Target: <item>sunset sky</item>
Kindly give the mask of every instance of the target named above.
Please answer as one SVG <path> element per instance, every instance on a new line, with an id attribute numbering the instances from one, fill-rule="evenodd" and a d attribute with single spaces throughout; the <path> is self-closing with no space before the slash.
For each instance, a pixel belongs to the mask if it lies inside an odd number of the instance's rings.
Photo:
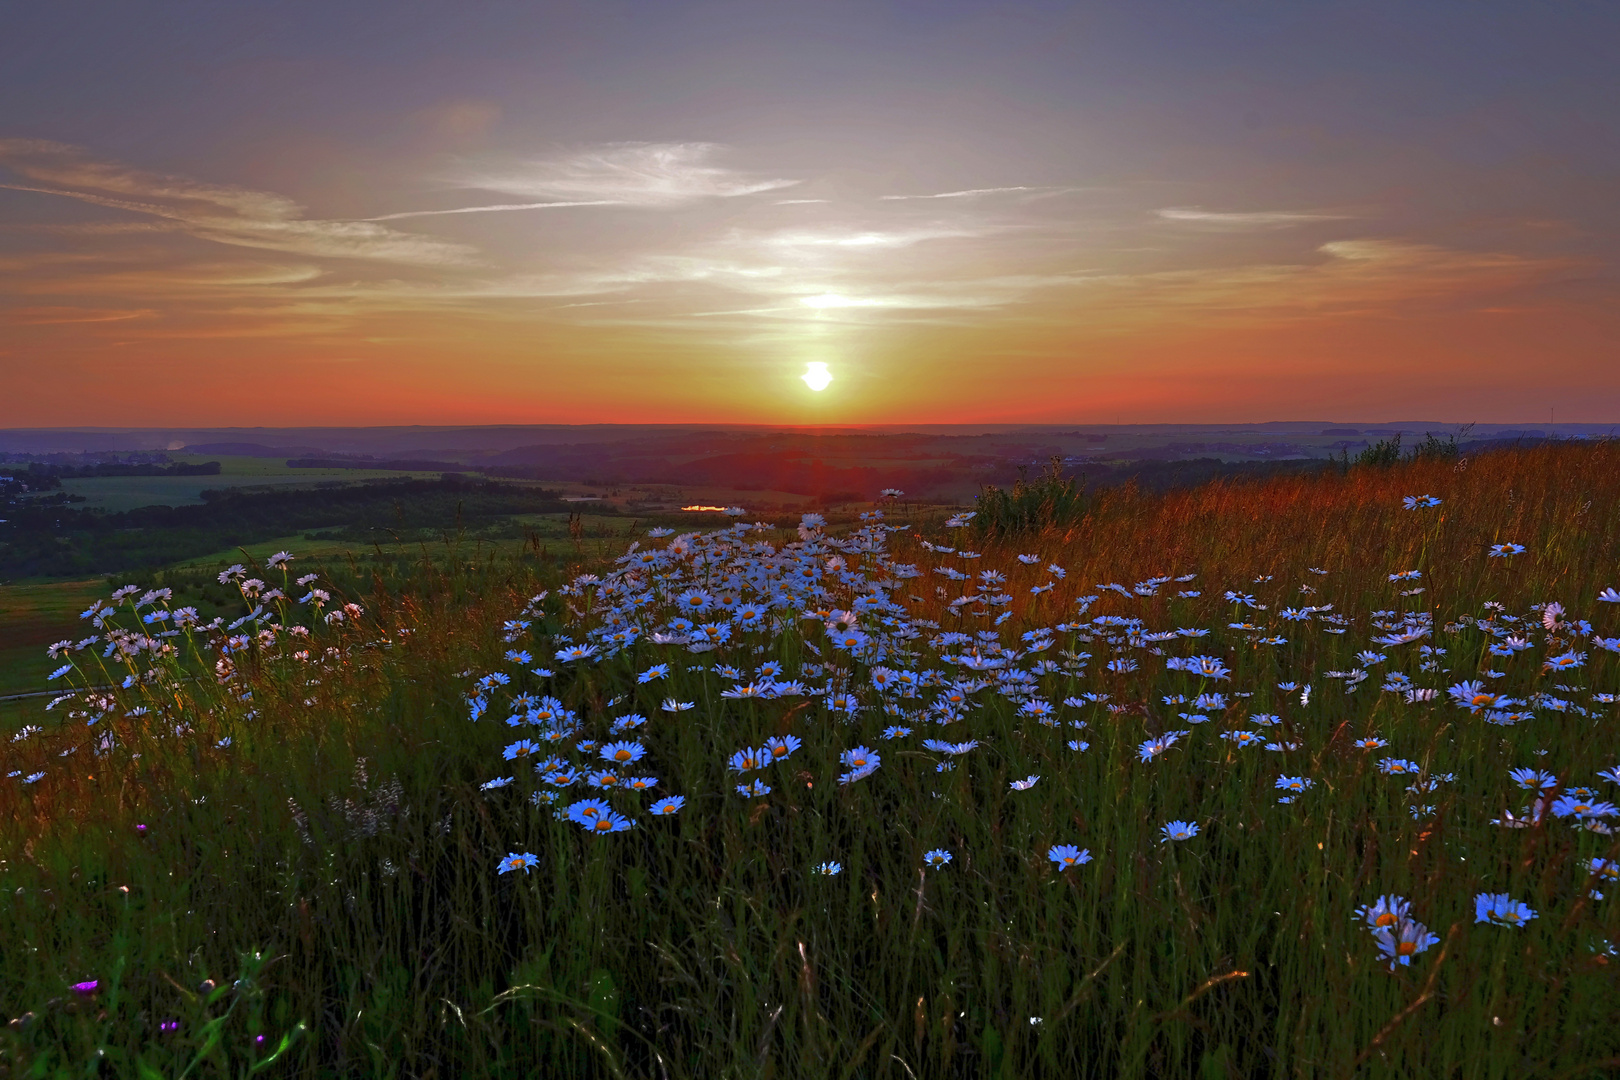
<path id="1" fill-rule="evenodd" d="M 830 423 L 1350 421 L 1401 417 L 1488 422 L 1620 420 L 1620 4 L 1502 2 L 1066 3 L 597 0 L 496 3 L 166 2 L 15 5 L 0 50 L 0 426 L 636 422 Z M 832 382 L 817 393 L 800 376 L 822 363 Z"/>

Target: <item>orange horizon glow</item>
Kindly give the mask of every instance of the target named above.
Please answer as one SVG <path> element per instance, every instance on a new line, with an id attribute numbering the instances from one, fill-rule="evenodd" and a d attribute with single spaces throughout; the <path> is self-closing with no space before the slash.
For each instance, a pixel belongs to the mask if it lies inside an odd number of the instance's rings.
<path id="1" fill-rule="evenodd" d="M 1295 10 L 1266 29 L 1219 11 L 1085 13 L 944 3 L 920 15 L 863 6 L 830 23 L 794 6 L 752 5 L 747 18 L 628 1 L 637 20 L 586 9 L 511 19 L 463 11 L 452 48 L 429 19 L 375 46 L 369 18 L 241 31 L 231 14 L 181 35 L 119 15 L 0 71 L 19 108 L 0 139 L 0 427 L 709 423 L 784 425 L 1214 423 L 1407 417 L 1509 424 L 1620 421 L 1620 331 L 1606 185 L 1584 130 L 1559 125 L 1588 109 L 1610 72 L 1592 27 L 1502 14 L 1503 23 Z M 1527 58 L 1505 84 L 1497 51 Z M 1469 49 L 1423 48 L 1467 30 Z M 186 65 L 205 67 L 213 80 L 201 94 Z"/>

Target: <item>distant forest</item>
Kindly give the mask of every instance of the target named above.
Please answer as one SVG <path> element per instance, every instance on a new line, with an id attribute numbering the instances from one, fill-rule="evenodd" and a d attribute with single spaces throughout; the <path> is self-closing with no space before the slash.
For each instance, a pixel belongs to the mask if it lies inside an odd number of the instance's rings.
<path id="1" fill-rule="evenodd" d="M 0 580 L 47 576 L 90 576 L 151 568 L 305 530 L 331 530 L 344 539 L 436 536 L 455 530 L 522 535 L 513 515 L 566 512 L 574 508 L 549 489 L 448 475 L 436 480 L 380 480 L 360 484 L 266 490 L 222 489 L 203 492 L 201 505 L 147 507 L 115 513 L 59 505 L 13 504 L 0 526 Z M 607 506 L 591 512 L 613 512 Z"/>

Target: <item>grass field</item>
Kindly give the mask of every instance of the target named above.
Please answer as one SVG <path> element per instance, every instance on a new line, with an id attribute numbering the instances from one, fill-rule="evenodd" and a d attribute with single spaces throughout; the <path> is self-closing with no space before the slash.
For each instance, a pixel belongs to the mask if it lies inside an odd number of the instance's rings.
<path id="1" fill-rule="evenodd" d="M 250 486 L 285 486 L 306 487 L 326 483 L 351 483 L 369 480 L 413 478 L 438 479 L 439 472 L 404 472 L 380 470 L 319 469 L 289 469 L 283 460 L 230 456 L 197 456 L 175 455 L 172 460 L 188 464 L 220 461 L 221 474 L 209 476 L 98 477 L 64 480 L 61 487 L 66 493 L 85 497 L 84 507 L 117 512 L 155 505 L 183 506 L 201 504 L 203 491 Z"/>
<path id="2" fill-rule="evenodd" d="M 106 596 L 105 581 L 92 580 L 38 584 L 0 586 L 0 696 L 47 689 L 46 677 L 58 666 L 44 652 L 51 643 L 67 638 L 84 637 L 84 623 L 78 617 L 94 600 Z"/>
<path id="3" fill-rule="evenodd" d="M 565 561 L 425 558 L 348 609 L 292 583 L 306 566 L 249 571 L 287 592 L 254 622 L 126 641 L 127 663 L 107 671 L 93 650 L 69 655 L 81 684 L 136 679 L 113 695 L 81 695 L 8 749 L 14 774 L 1 782 L 0 1045 L 12 1074 L 526 1076 L 1603 1077 L 1620 1069 L 1617 695 L 1620 682 L 1620 446 L 1597 443 L 1143 496 L 1129 489 L 1101 493 L 1074 519 L 1010 536 L 900 518 L 641 538 L 598 538 L 612 557 Z M 107 626 L 177 606 L 136 592 Z"/>

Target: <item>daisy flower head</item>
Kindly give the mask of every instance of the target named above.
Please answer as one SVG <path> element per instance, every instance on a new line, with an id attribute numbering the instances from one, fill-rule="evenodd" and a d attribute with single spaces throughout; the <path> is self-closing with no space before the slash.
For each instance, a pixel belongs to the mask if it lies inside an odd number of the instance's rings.
<path id="1" fill-rule="evenodd" d="M 802 745 L 801 739 L 791 735 L 769 737 L 765 741 L 763 749 L 766 760 L 771 761 L 779 761 L 784 760 L 799 749 Z"/>
<path id="2" fill-rule="evenodd" d="M 1537 917 L 1537 913 L 1521 902 L 1512 900 L 1507 894 L 1480 893 L 1475 896 L 1476 914 L 1476 923 L 1487 922 L 1496 925 L 1512 927 L 1521 927 L 1529 920 Z"/>
<path id="3" fill-rule="evenodd" d="M 1370 905 L 1364 905 L 1355 909 L 1354 914 L 1365 919 L 1369 930 L 1375 930 L 1392 927 L 1409 916 L 1410 902 L 1400 896 L 1393 894 L 1386 894 L 1379 897 Z"/>
<path id="4" fill-rule="evenodd" d="M 1189 734 L 1188 730 L 1168 733 L 1156 739 L 1150 739 L 1143 742 L 1139 747 L 1140 761 L 1145 762 L 1150 761 L 1162 754 L 1183 736 Z"/>
<path id="5" fill-rule="evenodd" d="M 1394 927 L 1382 927 L 1374 931 L 1374 939 L 1381 951 L 1390 961 L 1390 970 L 1393 971 L 1396 965 L 1410 965 L 1412 956 L 1420 954 L 1440 941 L 1439 936 L 1430 932 L 1426 926 L 1413 920 L 1402 918 Z"/>
<path id="6" fill-rule="evenodd" d="M 732 771 L 741 772 L 751 771 L 762 767 L 768 759 L 768 753 L 752 748 L 746 748 L 736 752 L 730 759 L 729 766 Z"/>
<path id="7" fill-rule="evenodd" d="M 649 790 L 657 786 L 659 780 L 655 777 L 643 777 L 631 777 L 625 781 L 625 786 L 630 789 L 640 791 L 644 791 Z"/>
<path id="8" fill-rule="evenodd" d="M 501 860 L 498 873 L 503 874 L 519 870 L 527 873 L 530 868 L 538 864 L 538 858 L 530 853 L 509 853 Z"/>
<path id="9" fill-rule="evenodd" d="M 504 753 L 505 760 L 526 759 L 529 755 L 538 753 L 541 749 L 539 745 L 531 740 L 525 739 L 513 743 L 506 747 Z"/>
<path id="10" fill-rule="evenodd" d="M 1022 780 L 1010 782 L 1010 789 L 1017 791 L 1025 791 L 1034 787 L 1040 778 L 1038 775 L 1032 774 Z"/>
<path id="11" fill-rule="evenodd" d="M 596 835 L 602 835 L 625 831 L 633 827 L 629 820 L 616 812 L 609 811 L 605 814 L 594 818 L 586 828 L 590 832 Z"/>
<path id="12" fill-rule="evenodd" d="M 1296 792 L 1303 792 L 1314 785 L 1314 781 L 1308 777 L 1296 777 L 1280 776 L 1275 783 L 1275 788 Z"/>
<path id="13" fill-rule="evenodd" d="M 1620 593 L 1611 587 L 1607 587 L 1596 597 L 1599 601 L 1611 603 L 1620 603 Z"/>
<path id="14" fill-rule="evenodd" d="M 923 857 L 925 863 L 930 867 L 936 869 L 942 868 L 953 860 L 951 853 L 943 849 L 935 849 L 926 853 Z"/>
<path id="15" fill-rule="evenodd" d="M 1551 811 L 1557 817 L 1573 816 L 1584 819 L 1591 819 L 1616 816 L 1620 811 L 1613 803 L 1567 794 L 1552 802 Z"/>
<path id="16" fill-rule="evenodd" d="M 1082 865 L 1091 861 L 1092 857 L 1088 849 L 1082 849 L 1074 845 L 1055 845 L 1049 849 L 1048 858 L 1056 864 L 1060 872 L 1064 871 L 1074 866 Z"/>
<path id="17" fill-rule="evenodd" d="M 573 803 L 564 810 L 565 818 L 588 829 L 597 819 L 613 813 L 608 803 L 598 799 L 586 799 Z"/>
<path id="18" fill-rule="evenodd" d="M 1388 745 L 1388 741 L 1384 739 L 1374 736 L 1370 736 L 1357 741 L 1352 745 L 1365 750 L 1378 749 Z"/>
<path id="19" fill-rule="evenodd" d="M 1592 858 L 1589 862 L 1589 871 L 1595 877 L 1605 882 L 1620 884 L 1620 863 L 1610 859 L 1600 858 Z M 1601 900 L 1605 897 L 1604 893 L 1596 889 L 1591 889 L 1588 894 L 1592 899 Z"/>
<path id="20" fill-rule="evenodd" d="M 825 861 L 812 867 L 812 873 L 824 876 L 835 876 L 843 871 L 842 864 L 835 861 Z"/>
<path id="21" fill-rule="evenodd" d="M 639 760 L 645 755 L 645 748 L 641 743 L 633 741 L 623 741 L 605 744 L 598 752 L 601 758 L 619 765 L 626 765 Z"/>
<path id="22" fill-rule="evenodd" d="M 1423 495 L 1419 496 L 1407 496 L 1403 498 L 1403 504 L 1406 509 L 1411 510 L 1435 507 L 1441 505 L 1441 499 L 1432 495 Z"/>
<path id="23" fill-rule="evenodd" d="M 651 813 L 657 816 L 671 816 L 678 813 L 684 805 L 686 800 L 684 796 L 672 796 L 660 800 L 651 806 Z"/>
<path id="24" fill-rule="evenodd" d="M 1537 791 L 1550 791 L 1558 785 L 1558 779 L 1554 774 L 1548 771 L 1526 767 L 1509 770 L 1509 777 L 1524 790 Z"/>
<path id="25" fill-rule="evenodd" d="M 1413 775 L 1420 771 L 1418 764 L 1410 760 L 1386 757 L 1379 762 L 1379 771 L 1386 775 Z"/>
<path id="26" fill-rule="evenodd" d="M 1493 545 L 1489 550 L 1488 556 L 1501 558 L 1521 554 L 1527 549 L 1523 545 L 1514 543 L 1501 543 Z"/>
<path id="27" fill-rule="evenodd" d="M 736 789 L 737 793 L 747 798 L 763 797 L 773 790 L 771 786 L 764 784 L 761 780 L 757 779 L 750 784 L 737 785 Z"/>
<path id="28" fill-rule="evenodd" d="M 644 684 L 666 676 L 669 671 L 669 663 L 660 663 L 652 666 L 638 675 L 637 680 L 638 684 Z"/>
<path id="29" fill-rule="evenodd" d="M 1195 823 L 1177 820 L 1168 822 L 1161 828 L 1164 835 L 1162 842 L 1175 841 L 1182 841 L 1198 835 L 1199 827 Z"/>
<path id="30" fill-rule="evenodd" d="M 879 755 L 870 749 L 862 745 L 843 752 L 840 756 L 841 763 L 850 769 L 862 769 L 879 764 L 881 760 Z"/>

